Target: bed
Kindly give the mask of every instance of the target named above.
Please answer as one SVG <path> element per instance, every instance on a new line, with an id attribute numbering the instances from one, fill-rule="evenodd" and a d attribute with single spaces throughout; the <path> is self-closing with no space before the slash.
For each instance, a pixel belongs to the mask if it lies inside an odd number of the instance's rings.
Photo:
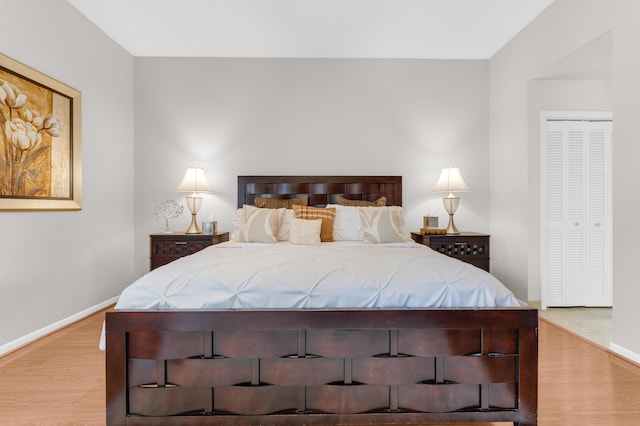
<path id="1" fill-rule="evenodd" d="M 108 425 L 205 425 L 426 424 L 492 422 L 512 422 L 516 425 L 537 425 L 537 309 L 511 301 L 502 306 L 491 306 L 491 299 L 471 288 L 472 298 L 465 302 L 456 291 L 465 292 L 468 280 L 452 279 L 444 286 L 431 276 L 464 274 L 483 282 L 482 288 L 494 286 L 495 278 L 481 270 L 413 243 L 368 244 L 360 262 L 367 258 L 384 268 L 382 258 L 393 258 L 406 250 L 411 257 L 402 268 L 403 273 L 422 276 L 424 280 L 393 291 L 390 276 L 401 286 L 410 280 L 398 272 L 380 279 L 386 272 L 356 262 L 351 252 L 359 249 L 359 242 L 337 241 L 286 251 L 288 243 L 254 244 L 234 239 L 158 268 L 139 280 L 151 285 L 141 290 L 137 282 L 122 293 L 123 306 L 106 314 L 104 337 L 106 344 L 106 412 Z M 372 204 L 386 198 L 386 205 L 402 206 L 402 178 L 398 176 L 239 176 L 238 181 L 238 211 L 259 200 L 304 198 L 309 206 L 324 207 L 345 199 Z M 222 299 L 212 302 L 197 292 L 218 293 L 200 282 L 192 288 L 181 282 L 183 276 L 198 276 L 210 270 L 222 277 L 243 273 L 233 261 L 243 251 L 262 261 L 262 267 L 249 275 L 258 276 L 267 290 L 284 289 L 277 297 L 253 295 L 254 285 L 224 290 Z M 309 287 L 301 288 L 305 279 L 282 269 L 304 250 L 332 265 L 331 275 L 340 283 L 346 270 L 357 268 L 360 284 L 341 287 L 339 299 L 333 300 L 323 280 L 310 280 Z M 434 301 L 419 299 L 425 286 L 433 285 L 443 294 Z M 338 256 L 350 260 L 338 267 L 339 259 L 326 257 L 342 249 Z M 511 300 L 507 290 L 498 288 L 497 299 Z M 358 307 L 342 296 L 370 301 Z M 167 279 L 171 292 L 155 288 Z M 444 307 L 441 300 L 451 299 L 455 307 Z M 435 263 L 442 263 L 447 272 L 437 272 Z M 129 292 L 139 297 L 128 305 Z M 375 297 L 360 293 L 373 289 Z"/>

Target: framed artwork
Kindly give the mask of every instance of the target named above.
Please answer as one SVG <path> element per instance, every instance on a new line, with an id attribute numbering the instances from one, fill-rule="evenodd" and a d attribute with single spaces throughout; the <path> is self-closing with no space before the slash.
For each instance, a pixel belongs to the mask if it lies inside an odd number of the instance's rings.
<path id="1" fill-rule="evenodd" d="M 45 210 L 81 210 L 81 93 L 76 90 L 0 53 L 0 211 Z"/>

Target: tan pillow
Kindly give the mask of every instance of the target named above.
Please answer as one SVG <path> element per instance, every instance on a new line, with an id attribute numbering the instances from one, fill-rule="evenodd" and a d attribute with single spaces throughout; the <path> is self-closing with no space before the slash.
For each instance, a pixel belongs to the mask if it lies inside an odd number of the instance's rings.
<path id="1" fill-rule="evenodd" d="M 321 219 L 314 220 L 304 219 L 294 219 L 291 225 L 289 237 L 289 241 L 291 244 L 316 246 L 321 244 L 321 240 L 320 235 L 322 223 Z"/>
<path id="2" fill-rule="evenodd" d="M 338 204 L 346 206 L 386 206 L 386 197 L 382 196 L 374 201 L 360 200 L 352 200 L 342 196 L 337 196 L 337 200 Z"/>
<path id="3" fill-rule="evenodd" d="M 333 236 L 333 228 L 336 212 L 336 208 L 320 208 L 309 206 L 302 206 L 294 205 L 293 207 L 296 218 L 316 220 L 321 218 L 322 222 L 320 237 L 322 242 L 329 242 L 334 241 Z"/>
<path id="4" fill-rule="evenodd" d="M 250 242 L 275 243 L 277 239 L 281 217 L 284 213 L 286 209 L 263 209 L 248 205 L 243 205 L 244 215 L 244 219 L 241 228 L 239 241 Z"/>
<path id="5" fill-rule="evenodd" d="M 293 205 L 308 205 L 308 196 L 304 195 L 299 197 L 286 199 L 272 198 L 255 198 L 254 203 L 256 207 L 263 208 L 273 208 L 271 209 L 284 208 L 291 209 Z"/>
<path id="6" fill-rule="evenodd" d="M 359 211 L 364 233 L 364 241 L 370 243 L 400 243 L 407 242 L 405 235 L 406 233 L 401 208 L 396 208 L 392 207 L 383 209 L 367 207 L 360 207 Z"/>

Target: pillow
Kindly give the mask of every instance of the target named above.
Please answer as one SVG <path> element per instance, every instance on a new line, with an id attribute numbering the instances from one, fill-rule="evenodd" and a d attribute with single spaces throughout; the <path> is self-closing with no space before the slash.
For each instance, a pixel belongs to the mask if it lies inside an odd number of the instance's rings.
<path id="1" fill-rule="evenodd" d="M 360 200 L 352 200 L 342 196 L 337 196 L 337 200 L 338 204 L 346 206 L 386 206 L 386 197 L 382 196 L 374 201 Z"/>
<path id="2" fill-rule="evenodd" d="M 288 241 L 290 236 L 290 230 L 293 220 L 295 220 L 295 214 L 293 209 L 286 209 L 281 217 L 280 225 L 277 236 L 278 241 Z"/>
<path id="3" fill-rule="evenodd" d="M 243 205 L 244 217 L 238 241 L 251 242 L 276 243 L 281 217 L 284 213 L 285 209 L 263 209 L 248 205 Z"/>
<path id="4" fill-rule="evenodd" d="M 360 207 L 359 211 L 364 233 L 364 241 L 370 243 L 398 243 L 407 242 L 406 234 L 402 215 L 402 210 L 400 207 L 396 208 L 387 208 L 383 209 L 372 207 Z"/>
<path id="5" fill-rule="evenodd" d="M 333 236 L 333 228 L 336 212 L 335 208 L 319 208 L 308 206 L 304 206 L 294 205 L 293 208 L 296 218 L 303 219 L 309 219 L 313 220 L 320 219 L 322 220 L 321 232 L 320 236 L 322 242 L 329 242 L 334 241 Z"/>
<path id="6" fill-rule="evenodd" d="M 322 225 L 322 220 L 320 219 L 313 220 L 307 219 L 294 219 L 291 223 L 289 238 L 291 244 L 316 246 L 321 244 L 320 234 Z"/>
<path id="7" fill-rule="evenodd" d="M 364 241 L 364 235 L 358 207 L 352 206 L 346 206 L 335 204 L 328 204 L 326 208 L 336 208 L 336 214 L 334 222 L 333 235 L 335 241 Z"/>
<path id="8" fill-rule="evenodd" d="M 275 198 L 255 198 L 254 203 L 256 207 L 263 208 L 270 208 L 274 209 L 281 208 L 286 208 L 291 209 L 293 205 L 308 205 L 308 196 L 304 195 L 296 198 L 283 199 Z"/>
<path id="9" fill-rule="evenodd" d="M 242 227 L 244 222 L 244 208 L 238 208 L 234 213 L 232 221 L 232 231 L 230 235 L 230 241 L 242 241 L 241 238 Z"/>
<path id="10" fill-rule="evenodd" d="M 247 242 L 242 235 L 245 215 L 243 208 L 238 208 L 235 212 L 232 221 L 232 231 L 230 235 L 230 241 Z M 291 221 L 296 218 L 292 209 L 286 209 L 283 214 L 280 214 L 280 222 L 277 235 L 277 241 L 288 241 Z"/>

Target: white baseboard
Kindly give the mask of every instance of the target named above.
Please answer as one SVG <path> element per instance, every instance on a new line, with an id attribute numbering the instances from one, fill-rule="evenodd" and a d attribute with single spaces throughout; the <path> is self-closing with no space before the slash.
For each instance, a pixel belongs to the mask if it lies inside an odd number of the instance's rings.
<path id="1" fill-rule="evenodd" d="M 636 353 L 616 344 L 610 342 L 609 349 L 612 351 L 636 363 L 640 364 L 640 354 Z"/>
<path id="2" fill-rule="evenodd" d="M 44 336 L 71 324 L 105 308 L 113 304 L 117 301 L 118 297 L 115 297 L 99 304 L 95 305 L 75 314 L 17 339 L 0 346 L 0 356 L 8 353 L 16 349 L 32 342 Z"/>

